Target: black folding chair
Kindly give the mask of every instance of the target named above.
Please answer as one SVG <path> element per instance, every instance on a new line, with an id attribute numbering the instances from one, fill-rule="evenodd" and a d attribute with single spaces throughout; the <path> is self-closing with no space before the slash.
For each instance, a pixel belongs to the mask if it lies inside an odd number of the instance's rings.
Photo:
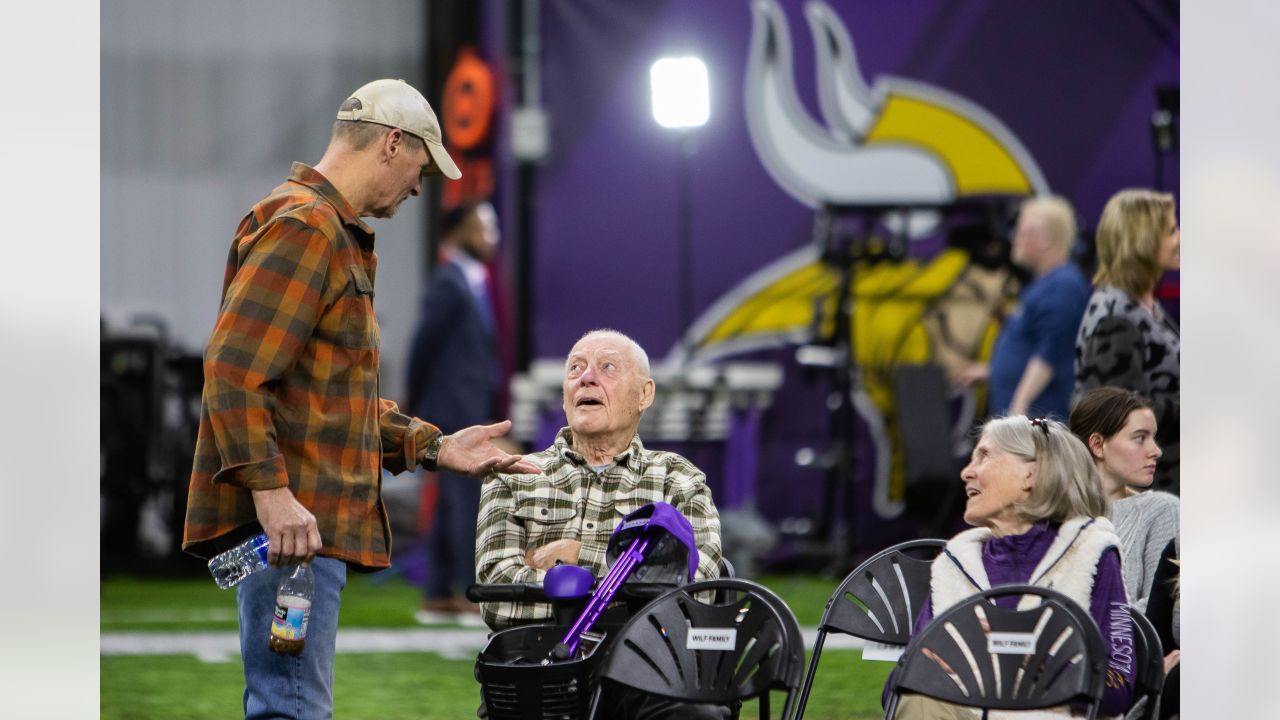
<path id="1" fill-rule="evenodd" d="M 1006 585 L 975 594 L 942 613 L 910 641 L 891 679 L 891 694 L 884 718 L 894 718 L 902 693 L 921 694 L 948 703 L 990 710 L 1028 710 L 1054 707 L 1072 703 L 1086 703 L 1088 720 L 1095 719 L 1104 689 L 1107 655 L 1099 629 L 1088 613 L 1072 600 L 1057 591 L 1030 585 Z M 1007 610 L 994 604 L 995 597 L 1034 595 L 1041 597 L 1040 605 L 1024 610 Z"/>
<path id="2" fill-rule="evenodd" d="M 1126 717 L 1130 720 L 1155 720 L 1159 715 L 1160 699 L 1165 679 L 1164 652 L 1157 630 L 1143 612 L 1130 605 L 1129 609 L 1133 624 L 1133 638 L 1135 650 L 1135 682 L 1132 706 Z"/>
<path id="3" fill-rule="evenodd" d="M 838 586 L 829 599 L 820 622 L 813 652 L 797 704 L 795 719 L 799 720 L 804 713 L 827 635 L 831 633 L 841 633 L 880 643 L 905 646 L 910 638 L 913 622 L 928 594 L 931 562 L 946 544 L 941 539 L 920 539 L 897 544 L 878 553 L 855 568 Z"/>
<path id="4" fill-rule="evenodd" d="M 589 717 L 596 718 L 606 686 L 621 686 L 685 702 L 734 706 L 745 699 L 758 698 L 760 718 L 768 718 L 770 690 L 787 691 L 781 717 L 787 719 L 805 666 L 803 637 L 793 613 L 775 593 L 754 582 L 738 579 L 716 579 L 691 583 L 660 596 L 631 618 L 613 638 L 599 669 Z M 703 603 L 694 596 L 705 591 L 722 592 L 729 598 L 722 602 Z"/>

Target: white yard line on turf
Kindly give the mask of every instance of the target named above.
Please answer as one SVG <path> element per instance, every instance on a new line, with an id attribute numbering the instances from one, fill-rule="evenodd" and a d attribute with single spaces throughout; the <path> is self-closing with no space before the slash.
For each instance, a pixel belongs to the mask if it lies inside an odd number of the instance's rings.
<path id="1" fill-rule="evenodd" d="M 488 633 L 482 629 L 440 628 L 397 628 L 393 629 L 348 629 L 339 631 L 335 651 L 344 653 L 435 652 L 448 659 L 472 660 L 484 646 Z M 192 655 L 207 662 L 234 662 L 239 658 L 239 642 L 237 633 L 223 631 L 206 632 L 107 632 L 100 635 L 100 654 L 105 655 Z M 854 649 L 862 647 L 862 641 L 846 635 L 832 634 L 825 640 L 824 650 Z M 816 628 L 803 628 L 807 648 L 812 648 L 817 634 Z"/>

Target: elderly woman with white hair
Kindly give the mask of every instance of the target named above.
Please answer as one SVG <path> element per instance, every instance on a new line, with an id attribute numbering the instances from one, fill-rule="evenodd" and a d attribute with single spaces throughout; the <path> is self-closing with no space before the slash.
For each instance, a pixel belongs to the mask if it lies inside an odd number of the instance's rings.
<path id="1" fill-rule="evenodd" d="M 963 520 L 974 527 L 953 537 L 931 567 L 931 592 L 912 630 L 917 634 L 937 615 L 975 593 L 1000 585 L 1027 584 L 1050 587 L 1067 595 L 1090 613 L 1102 633 L 1109 657 L 1106 687 L 1100 712 L 1104 716 L 1122 716 L 1130 704 L 1135 671 L 1130 620 L 1116 533 L 1105 516 L 1106 506 L 1098 473 L 1087 449 L 1061 422 L 1018 415 L 992 419 L 985 424 L 970 461 L 961 474 L 967 498 Z M 896 717 L 901 719 L 978 718 L 977 711 L 947 704 L 919 695 L 904 695 Z M 996 601 L 1001 607 L 1016 607 L 1018 597 L 1005 597 Z M 1063 707 L 1054 714 L 1067 715 L 1071 710 Z"/>

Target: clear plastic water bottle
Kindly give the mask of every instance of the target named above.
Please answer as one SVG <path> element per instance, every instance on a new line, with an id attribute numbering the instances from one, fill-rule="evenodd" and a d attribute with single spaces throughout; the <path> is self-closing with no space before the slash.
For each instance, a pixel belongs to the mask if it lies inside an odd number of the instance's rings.
<path id="1" fill-rule="evenodd" d="M 314 592 L 314 578 L 310 565 L 298 565 L 284 579 L 278 589 L 275 609 L 268 643 L 271 650 L 279 654 L 296 655 L 301 653 L 304 647 L 311 605 Z"/>
<path id="2" fill-rule="evenodd" d="M 218 587 L 222 589 L 233 587 L 250 575 L 267 567 L 269 543 L 266 533 L 261 533 L 216 556 L 209 561 L 208 567 Z"/>

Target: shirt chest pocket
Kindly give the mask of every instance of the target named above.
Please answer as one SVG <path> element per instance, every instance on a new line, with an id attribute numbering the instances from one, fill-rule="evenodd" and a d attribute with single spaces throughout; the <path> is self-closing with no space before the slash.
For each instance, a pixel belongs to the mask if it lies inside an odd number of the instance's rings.
<path id="1" fill-rule="evenodd" d="M 615 496 L 613 504 L 615 524 L 621 522 L 623 517 L 649 504 L 656 502 L 666 502 L 665 498 L 659 493 L 646 493 L 637 489 L 630 493 L 621 493 Z"/>
<path id="2" fill-rule="evenodd" d="M 373 309 L 374 288 L 371 281 L 363 268 L 354 265 L 346 268 L 350 280 L 339 302 L 339 311 L 342 315 L 339 341 L 342 346 L 349 348 L 372 348 L 378 345 L 378 329 Z"/>
<path id="3" fill-rule="evenodd" d="M 558 539 L 569 538 L 577 539 L 579 529 L 576 520 L 578 514 L 571 497 L 567 495 L 563 497 L 545 498 L 529 498 L 519 503 L 516 508 L 515 515 L 524 527 L 526 534 L 526 549 L 536 548 Z"/>

